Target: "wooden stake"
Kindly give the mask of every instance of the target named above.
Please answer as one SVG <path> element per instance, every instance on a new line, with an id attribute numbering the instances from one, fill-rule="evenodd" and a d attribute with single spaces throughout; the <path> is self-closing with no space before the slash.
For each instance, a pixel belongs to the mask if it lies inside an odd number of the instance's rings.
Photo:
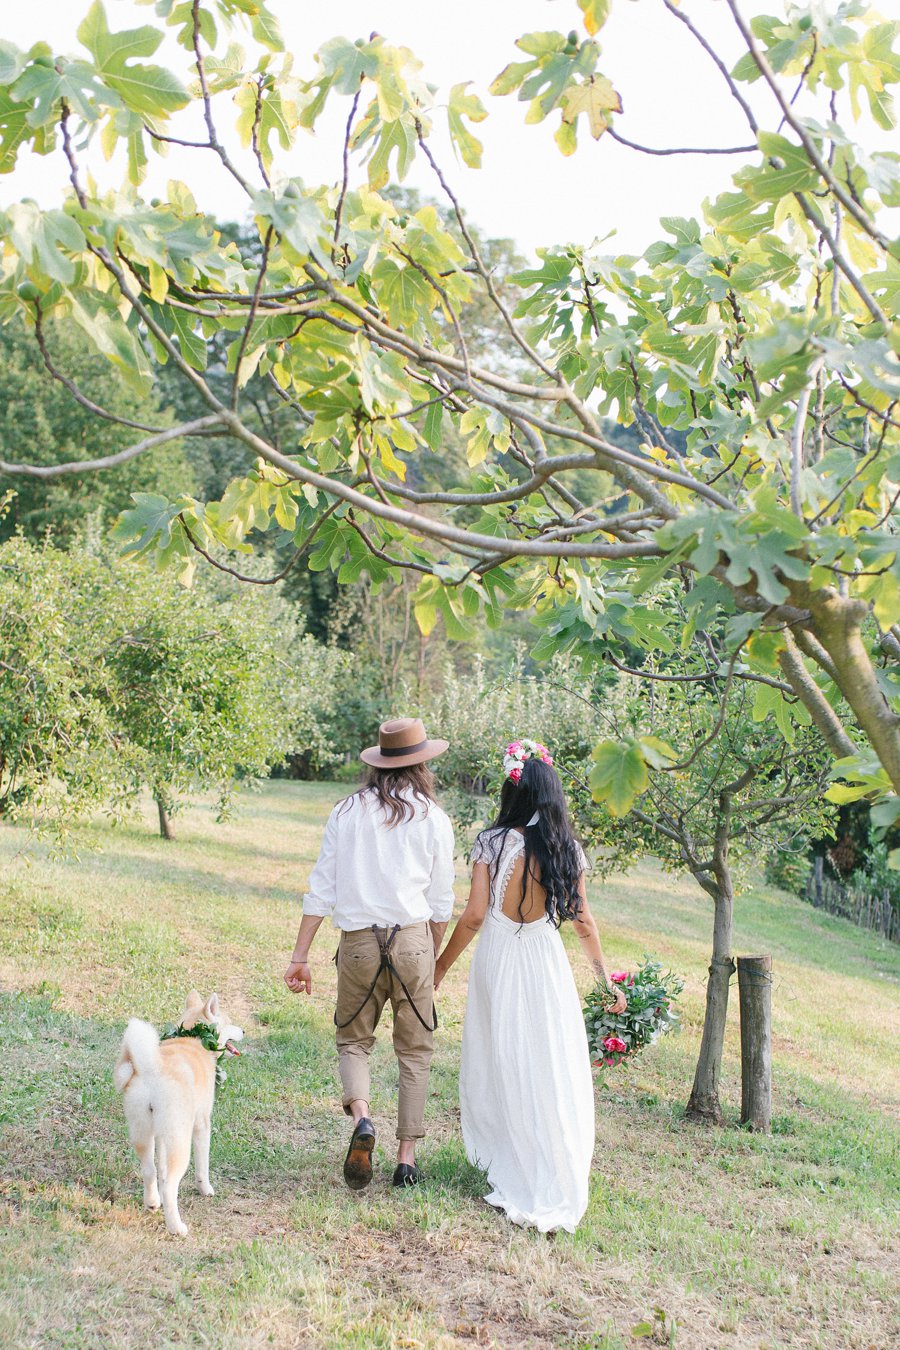
<path id="1" fill-rule="evenodd" d="M 737 957 L 740 1012 L 742 1083 L 742 1100 L 741 1123 L 756 1131 L 769 1133 L 771 1124 L 771 1009 L 772 957 Z"/>

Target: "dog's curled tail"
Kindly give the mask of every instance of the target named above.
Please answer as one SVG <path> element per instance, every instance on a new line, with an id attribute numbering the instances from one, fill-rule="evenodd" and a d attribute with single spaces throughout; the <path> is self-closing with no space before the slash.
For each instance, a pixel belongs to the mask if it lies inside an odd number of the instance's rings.
<path id="1" fill-rule="evenodd" d="M 114 1072 L 114 1084 L 117 1091 L 122 1092 L 128 1085 L 135 1075 L 144 1076 L 155 1074 L 159 1068 L 159 1037 L 154 1027 L 144 1021 L 134 1018 L 129 1021 L 123 1039 L 118 1060 Z"/>

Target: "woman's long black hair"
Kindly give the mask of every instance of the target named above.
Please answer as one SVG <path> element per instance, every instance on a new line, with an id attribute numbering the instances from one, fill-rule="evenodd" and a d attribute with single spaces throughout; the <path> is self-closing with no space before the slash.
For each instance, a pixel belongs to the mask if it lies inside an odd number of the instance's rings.
<path id="1" fill-rule="evenodd" d="M 499 812 L 491 829 L 503 832 L 492 868 L 492 882 L 496 877 L 502 846 L 510 829 L 524 829 L 524 866 L 519 913 L 522 917 L 529 876 L 543 888 L 548 919 L 558 927 L 564 920 L 578 918 L 581 904 L 578 887 L 583 868 L 582 853 L 572 831 L 561 781 L 553 767 L 536 758 L 525 760 L 518 783 L 507 777 L 501 790 Z M 539 818 L 532 826 L 528 824 L 536 812 Z"/>

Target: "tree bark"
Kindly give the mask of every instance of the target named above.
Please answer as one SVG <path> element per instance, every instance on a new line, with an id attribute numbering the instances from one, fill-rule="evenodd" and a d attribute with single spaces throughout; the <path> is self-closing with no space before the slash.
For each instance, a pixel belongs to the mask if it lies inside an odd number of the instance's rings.
<path id="1" fill-rule="evenodd" d="M 892 711 L 879 688 L 874 667 L 862 639 L 861 626 L 870 609 L 862 600 L 847 599 L 828 589 L 823 593 L 811 593 L 809 607 L 812 614 L 814 632 L 832 662 L 838 686 L 892 782 L 895 791 L 900 793 L 900 718 Z"/>
<path id="2" fill-rule="evenodd" d="M 686 1118 L 718 1124 L 724 1123 L 719 1097 L 719 1084 L 725 1036 L 730 978 L 735 968 L 732 954 L 734 885 L 729 863 L 729 853 L 733 800 L 756 776 L 757 768 L 749 766 L 738 779 L 726 786 L 719 794 L 711 870 L 706 870 L 696 878 L 714 899 L 713 951 L 710 964 L 703 1034 L 692 1090 L 686 1109 Z"/>
<path id="3" fill-rule="evenodd" d="M 769 1133 L 771 1128 L 771 1005 L 772 957 L 767 955 L 758 957 L 739 957 L 737 963 L 740 1007 L 742 1084 L 741 1123 L 756 1131 Z"/>
<path id="4" fill-rule="evenodd" d="M 789 630 L 784 629 L 785 646 L 779 656 L 779 664 L 788 682 L 810 714 L 814 724 L 822 736 L 831 754 L 838 758 L 850 757 L 856 753 L 856 747 L 845 730 L 840 720 L 811 676 Z"/>
<path id="5" fill-rule="evenodd" d="M 709 967 L 703 1035 L 691 1093 L 686 1110 L 687 1119 L 722 1125 L 723 1117 L 719 1097 L 719 1084 L 724 1044 L 730 980 L 735 968 L 732 956 L 733 922 L 733 891 L 729 872 L 725 887 L 718 887 L 718 893 L 714 898 L 715 907 L 712 960 Z"/>
<path id="6" fill-rule="evenodd" d="M 160 836 L 167 841 L 174 841 L 176 837 L 169 817 L 166 799 L 162 795 L 158 794 L 155 798 L 158 810 Z"/>

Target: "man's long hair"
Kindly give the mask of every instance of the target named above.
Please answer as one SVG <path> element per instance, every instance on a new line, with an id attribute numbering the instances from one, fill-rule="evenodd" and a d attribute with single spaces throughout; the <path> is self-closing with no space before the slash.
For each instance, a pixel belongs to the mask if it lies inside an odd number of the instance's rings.
<path id="1" fill-rule="evenodd" d="M 524 830 L 524 865 L 519 913 L 521 919 L 529 877 L 545 891 L 545 904 L 548 920 L 558 927 L 563 920 L 577 918 L 580 910 L 579 882 L 583 869 L 581 852 L 571 829 L 563 787 L 555 769 L 535 757 L 525 760 L 520 781 L 506 779 L 501 790 L 499 811 L 491 829 L 502 833 L 493 868 L 492 882 L 496 879 L 502 845 L 511 829 Z M 539 818 L 533 825 L 528 824 L 536 812 Z"/>
<path id="2" fill-rule="evenodd" d="M 430 806 L 436 803 L 435 777 L 427 764 L 420 764 L 390 769 L 372 766 L 368 767 L 365 785 L 345 800 L 345 805 L 349 805 L 355 797 L 375 803 L 383 809 L 388 829 L 413 818 L 416 813 L 416 800 L 424 805 L 426 815 Z"/>

